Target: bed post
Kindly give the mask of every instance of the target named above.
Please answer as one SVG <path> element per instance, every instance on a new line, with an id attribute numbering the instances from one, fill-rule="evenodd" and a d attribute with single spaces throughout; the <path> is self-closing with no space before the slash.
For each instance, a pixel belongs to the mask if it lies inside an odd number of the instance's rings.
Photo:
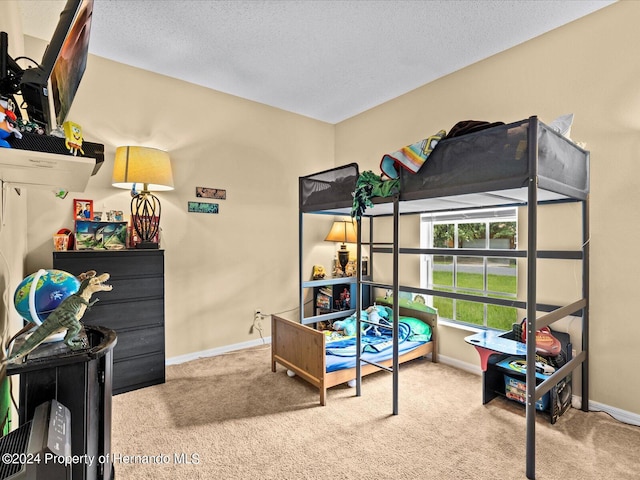
<path id="1" fill-rule="evenodd" d="M 529 122 L 528 139 L 528 158 L 529 166 L 528 203 L 527 207 L 528 213 L 527 278 L 527 294 L 526 349 L 527 353 L 526 384 L 526 473 L 527 479 L 535 479 L 535 425 L 536 417 L 535 396 L 536 384 L 535 369 L 536 347 L 536 309 L 537 299 L 536 295 L 537 263 L 537 193 L 538 171 L 538 128 L 537 117 L 531 117 Z"/>
<path id="2" fill-rule="evenodd" d="M 361 217 L 357 218 L 356 239 L 357 250 L 356 285 L 356 347 L 356 362 L 355 366 L 356 378 L 356 396 L 361 396 L 362 392 L 361 383 L 362 376 L 361 353 L 361 322 L 360 324 L 362 307 L 362 282 L 361 259 L 361 250 L 362 234 L 361 230 L 362 224 Z"/>
<path id="3" fill-rule="evenodd" d="M 305 323 L 304 322 L 304 299 L 303 276 L 303 260 L 302 256 L 303 248 L 303 213 L 301 209 L 299 211 L 299 251 L 298 255 L 299 263 L 299 309 L 299 319 L 301 324 Z"/>
<path id="4" fill-rule="evenodd" d="M 399 397 L 399 362 L 398 358 L 399 354 L 399 320 L 400 316 L 399 309 L 399 218 L 399 195 L 397 192 L 393 198 L 393 292 L 393 364 L 392 368 L 393 382 L 393 415 L 398 415 L 399 411 L 398 403 Z"/>
<path id="5" fill-rule="evenodd" d="M 589 294 L 589 252 L 590 236 L 589 213 L 589 201 L 590 197 L 588 194 L 586 198 L 582 203 L 583 224 L 583 258 L 582 262 L 583 286 L 583 297 L 586 301 L 586 305 L 583 307 L 582 320 L 582 351 L 586 353 L 585 357 L 582 363 L 582 391 L 581 410 L 585 412 L 589 412 L 589 327 Z"/>

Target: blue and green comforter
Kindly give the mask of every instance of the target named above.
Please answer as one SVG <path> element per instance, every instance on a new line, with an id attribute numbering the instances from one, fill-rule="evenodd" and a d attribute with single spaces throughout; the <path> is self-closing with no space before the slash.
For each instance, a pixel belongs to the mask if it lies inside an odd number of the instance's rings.
<path id="1" fill-rule="evenodd" d="M 388 325 L 388 327 L 378 327 L 379 336 L 371 333 L 373 329 L 361 335 L 361 355 L 364 360 L 378 363 L 392 357 L 393 340 L 390 320 L 382 319 L 379 323 Z M 335 339 L 328 339 L 326 345 L 326 372 L 355 367 L 356 346 L 356 340 L 355 336 L 341 336 Z M 410 317 L 400 317 L 398 343 L 399 341 L 399 354 L 401 355 L 431 340 L 431 327 L 427 324 L 418 319 Z"/>

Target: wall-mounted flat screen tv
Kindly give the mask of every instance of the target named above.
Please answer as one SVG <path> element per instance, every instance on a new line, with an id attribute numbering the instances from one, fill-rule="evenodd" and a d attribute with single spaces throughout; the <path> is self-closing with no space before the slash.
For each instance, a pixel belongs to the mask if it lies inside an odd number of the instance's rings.
<path id="1" fill-rule="evenodd" d="M 85 70 L 87 61 L 91 23 L 93 11 L 93 0 L 68 0 L 61 14 L 56 28 L 39 66 L 24 71 L 21 82 L 21 91 L 29 119 L 45 127 L 46 132 L 50 133 L 65 121 Z"/>

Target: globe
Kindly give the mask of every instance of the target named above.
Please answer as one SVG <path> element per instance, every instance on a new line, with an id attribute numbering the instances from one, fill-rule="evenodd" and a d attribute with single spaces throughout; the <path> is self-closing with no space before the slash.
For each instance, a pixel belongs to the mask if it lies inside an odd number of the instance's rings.
<path id="1" fill-rule="evenodd" d="M 73 275 L 67 272 L 53 269 L 41 270 L 28 276 L 20 283 L 15 292 L 14 297 L 14 304 L 17 311 L 25 320 L 40 323 L 44 321 L 60 304 L 64 299 L 78 291 L 80 286 L 80 281 Z M 33 318 L 30 307 L 29 298 L 30 292 L 36 278 L 35 291 L 35 311 L 37 315 L 36 319 Z"/>

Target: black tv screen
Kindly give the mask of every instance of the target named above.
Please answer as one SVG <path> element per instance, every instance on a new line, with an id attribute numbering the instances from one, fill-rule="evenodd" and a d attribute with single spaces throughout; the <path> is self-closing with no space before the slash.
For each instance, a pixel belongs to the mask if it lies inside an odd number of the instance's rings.
<path id="1" fill-rule="evenodd" d="M 30 120 L 42 125 L 49 134 L 65 121 L 86 67 L 93 7 L 93 0 L 68 0 L 61 14 L 55 31 L 38 67 L 25 70 L 21 82 L 21 92 L 26 105 L 27 114 Z"/>

